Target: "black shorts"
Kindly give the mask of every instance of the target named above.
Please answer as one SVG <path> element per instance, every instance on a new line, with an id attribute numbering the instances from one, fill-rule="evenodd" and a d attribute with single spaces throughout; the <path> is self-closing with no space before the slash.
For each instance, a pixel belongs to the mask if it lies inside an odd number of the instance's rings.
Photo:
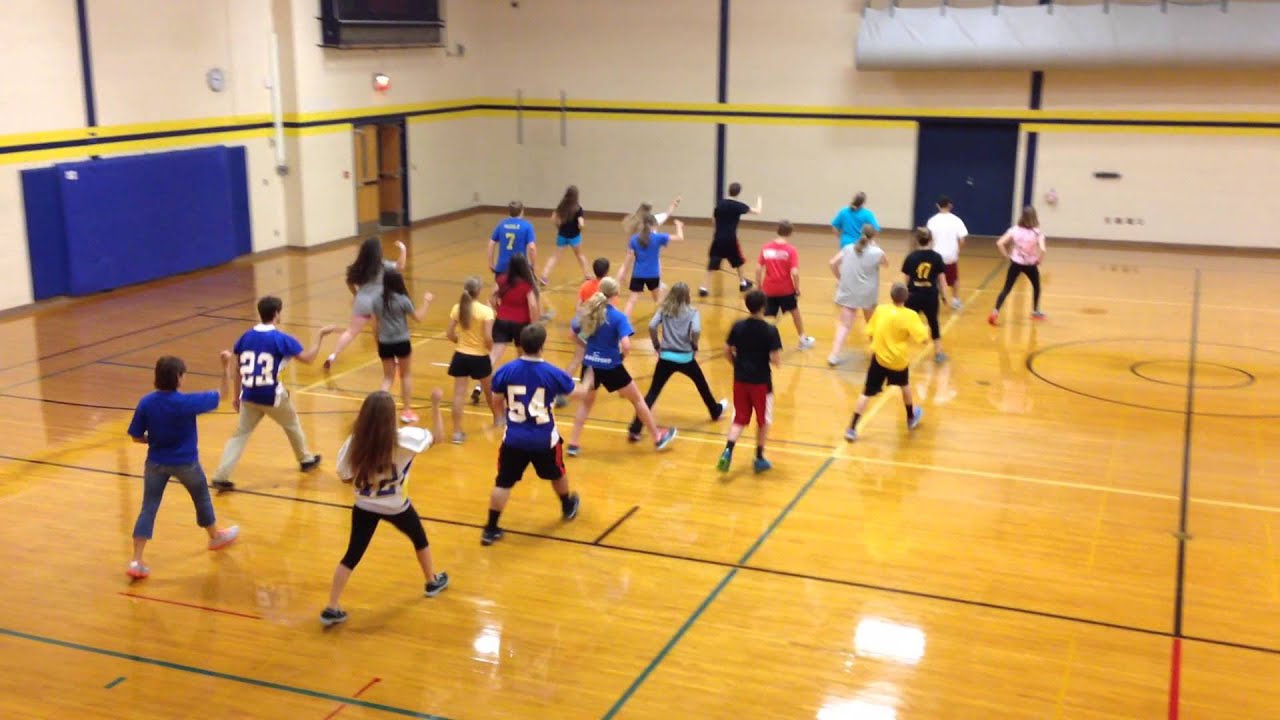
<path id="1" fill-rule="evenodd" d="M 797 296 L 793 293 L 788 295 L 778 296 L 767 296 L 766 300 L 765 315 L 769 317 L 775 317 L 781 312 L 792 312 L 796 310 L 798 306 Z"/>
<path id="2" fill-rule="evenodd" d="M 940 338 L 939 309 L 939 294 L 935 291 L 910 293 L 904 305 L 908 309 L 914 310 L 924 315 L 930 329 L 932 339 L 936 340 Z"/>
<path id="3" fill-rule="evenodd" d="M 470 378 L 476 380 L 482 380 L 492 374 L 492 366 L 489 356 L 485 355 L 479 356 L 455 352 L 452 357 L 447 372 L 450 377 L 461 378 Z"/>
<path id="4" fill-rule="evenodd" d="M 559 441 L 555 447 L 542 450 L 530 450 L 510 447 L 504 444 L 500 447 L 498 459 L 498 470 L 495 482 L 497 487 L 509 489 L 520 481 L 529 464 L 532 464 L 539 478 L 554 481 L 562 478 L 566 475 L 563 459 L 563 441 Z"/>
<path id="5" fill-rule="evenodd" d="M 867 372 L 863 395 L 871 397 L 879 394 L 885 384 L 903 387 L 909 385 L 909 369 L 895 370 L 888 369 L 881 366 L 873 354 Z"/>
<path id="6" fill-rule="evenodd" d="M 384 359 L 404 358 L 410 355 L 412 350 L 410 341 L 406 341 L 390 343 L 378 342 L 378 354 L 379 358 Z"/>
<path id="7" fill-rule="evenodd" d="M 713 240 L 709 252 L 708 270 L 720 270 L 723 261 L 727 261 L 732 268 L 736 269 L 746 264 L 742 253 L 739 242 L 736 238 L 731 240 Z"/>
<path id="8" fill-rule="evenodd" d="M 660 278 L 651 278 L 631 277 L 629 284 L 629 290 L 632 292 L 641 292 L 647 290 L 657 290 L 661 284 Z"/>
<path id="9" fill-rule="evenodd" d="M 621 364 L 614 368 L 607 369 L 591 368 L 594 376 L 594 387 L 603 387 L 610 393 L 616 392 L 628 386 L 634 380 L 625 367 Z M 585 378 L 587 367 L 584 363 L 580 375 L 580 380 Z"/>
<path id="10" fill-rule="evenodd" d="M 519 341 L 520 332 L 530 323 L 520 323 L 506 320 L 496 319 L 493 325 L 492 335 L 494 343 L 514 343 Z"/>

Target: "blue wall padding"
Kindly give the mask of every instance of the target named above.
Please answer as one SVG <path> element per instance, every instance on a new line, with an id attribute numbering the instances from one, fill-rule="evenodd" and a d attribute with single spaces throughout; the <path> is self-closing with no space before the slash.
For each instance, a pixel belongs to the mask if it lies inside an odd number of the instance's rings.
<path id="1" fill-rule="evenodd" d="M 56 168 L 49 167 L 21 171 L 34 298 L 39 299 L 69 294 L 69 270 L 59 184 L 59 174 Z"/>
<path id="2" fill-rule="evenodd" d="M 63 230 L 64 283 L 56 282 L 58 250 L 35 247 L 53 243 L 50 229 L 32 225 L 30 210 L 28 216 L 28 240 L 32 247 L 32 271 L 36 286 L 36 300 L 62 293 L 82 295 L 218 265 L 251 251 L 245 152 L 243 148 L 215 147 L 58 164 L 53 168 Z M 31 198 L 33 192 L 47 193 L 47 183 L 35 178 L 24 184 L 27 205 L 42 209 L 55 200 Z"/>

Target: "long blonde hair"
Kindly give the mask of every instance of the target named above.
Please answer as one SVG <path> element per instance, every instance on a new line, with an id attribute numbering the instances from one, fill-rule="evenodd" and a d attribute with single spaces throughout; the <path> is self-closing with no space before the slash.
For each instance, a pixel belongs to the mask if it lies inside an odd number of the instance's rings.
<path id="1" fill-rule="evenodd" d="M 600 282 L 597 292 L 587 300 L 583 308 L 580 335 L 583 339 L 591 337 L 605 322 L 609 301 L 618 295 L 619 287 L 616 279 L 609 277 L 604 277 Z"/>
<path id="2" fill-rule="evenodd" d="M 860 257 L 866 246 L 872 242 L 876 234 L 875 228 L 869 223 L 863 225 L 861 236 L 854 246 L 854 252 Z"/>
<path id="3" fill-rule="evenodd" d="M 465 329 L 470 329 L 473 312 L 472 307 L 482 288 L 482 281 L 479 277 L 471 276 L 464 283 L 464 290 L 459 300 L 458 317 L 458 321 L 460 326 Z"/>
<path id="4" fill-rule="evenodd" d="M 664 299 L 660 307 L 660 314 L 667 317 L 681 317 L 691 306 L 690 289 L 687 283 L 680 281 L 673 285 Z"/>
<path id="5" fill-rule="evenodd" d="M 622 223 L 628 235 L 633 235 L 639 233 L 642 229 L 645 218 L 651 215 L 653 210 L 652 204 L 648 202 L 642 202 L 634 212 L 624 217 Z"/>
<path id="6" fill-rule="evenodd" d="M 657 226 L 657 222 L 656 217 L 651 214 L 646 214 L 642 221 L 641 228 L 638 233 L 637 238 L 638 243 L 641 248 L 647 249 L 650 244 L 652 235 Z"/>

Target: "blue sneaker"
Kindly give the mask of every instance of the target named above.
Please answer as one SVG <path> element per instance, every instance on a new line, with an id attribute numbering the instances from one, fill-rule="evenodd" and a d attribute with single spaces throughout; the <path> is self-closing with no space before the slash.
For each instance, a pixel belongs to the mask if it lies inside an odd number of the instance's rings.
<path id="1" fill-rule="evenodd" d="M 575 457 L 579 456 L 581 451 L 580 446 L 571 444 L 566 447 L 566 454 L 571 457 Z"/>
<path id="2" fill-rule="evenodd" d="M 858 434 L 856 430 L 852 428 L 848 428 L 844 434 L 844 439 L 848 442 L 855 442 L 858 438 Z"/>
<path id="3" fill-rule="evenodd" d="M 935 363 L 940 364 L 947 362 L 948 357 L 945 353 L 941 352 L 937 352 L 935 355 Z"/>
<path id="4" fill-rule="evenodd" d="M 921 406 L 916 406 L 912 417 L 908 422 L 908 430 L 915 430 L 919 425 L 923 415 L 923 410 Z"/>
<path id="5" fill-rule="evenodd" d="M 730 469 L 730 465 L 732 460 L 732 450 L 726 448 L 721 455 L 716 466 L 718 471 L 722 472 L 726 472 Z"/>
<path id="6" fill-rule="evenodd" d="M 771 462 L 764 458 L 755 458 L 753 465 L 754 472 L 759 473 L 765 472 L 772 469 L 772 466 Z"/>
<path id="7" fill-rule="evenodd" d="M 668 428 L 655 443 L 656 450 L 661 451 L 666 449 L 671 443 L 677 435 L 677 430 L 674 428 Z"/>

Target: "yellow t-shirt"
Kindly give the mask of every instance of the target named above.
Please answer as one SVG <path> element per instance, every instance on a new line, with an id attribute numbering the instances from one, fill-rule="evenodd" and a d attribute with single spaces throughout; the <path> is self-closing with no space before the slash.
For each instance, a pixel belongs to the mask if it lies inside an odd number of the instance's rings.
<path id="1" fill-rule="evenodd" d="M 890 370 L 905 370 L 909 363 L 909 349 L 911 341 L 922 343 L 929 339 L 929 329 L 916 311 L 890 304 L 882 304 L 877 307 L 867 325 L 867 333 L 871 340 L 871 347 L 878 363 L 883 367 Z"/>
<path id="2" fill-rule="evenodd" d="M 464 328 L 460 322 L 457 327 L 458 342 L 456 348 L 457 352 L 467 355 L 482 356 L 490 353 L 485 345 L 485 322 L 494 320 L 496 314 L 490 307 L 477 301 L 473 301 L 471 308 L 470 328 Z M 455 304 L 450 311 L 450 320 L 459 320 L 459 305 Z"/>

